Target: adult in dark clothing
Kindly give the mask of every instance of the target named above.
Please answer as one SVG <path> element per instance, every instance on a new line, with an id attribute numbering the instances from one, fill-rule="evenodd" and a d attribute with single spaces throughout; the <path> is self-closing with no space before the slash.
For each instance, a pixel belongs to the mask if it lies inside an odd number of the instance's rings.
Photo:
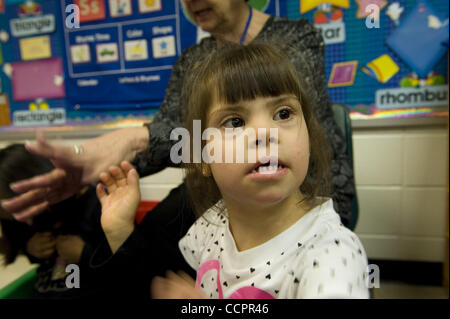
<path id="1" fill-rule="evenodd" d="M 58 168 L 46 175 L 15 185 L 14 190 L 25 193 L 2 206 L 15 213 L 17 219 L 24 219 L 37 213 L 51 203 L 67 197 L 82 185 L 97 181 L 99 174 L 113 165 L 118 165 L 122 160 L 133 161 L 140 175 L 145 176 L 174 165 L 170 159 L 170 150 L 175 141 L 170 140 L 170 133 L 174 128 L 183 126 L 184 106 L 181 102 L 181 90 L 186 72 L 206 52 L 219 49 L 227 42 L 247 44 L 253 41 L 283 43 L 288 50 L 287 54 L 305 81 L 306 90 L 316 104 L 315 113 L 327 136 L 333 155 L 332 169 L 333 201 L 343 223 L 347 224 L 351 217 L 351 203 L 355 194 L 355 190 L 352 167 L 344 149 L 344 139 L 334 120 L 326 87 L 324 64 L 324 43 L 320 33 L 305 19 L 294 21 L 284 18 L 271 17 L 256 10 L 251 10 L 244 0 L 185 0 L 184 4 L 198 26 L 212 35 L 186 50 L 175 65 L 166 92 L 166 96 L 153 121 L 141 128 L 132 128 L 120 130 L 104 135 L 73 148 L 65 146 L 52 146 L 39 135 L 37 145 L 27 147 L 32 151 L 50 158 Z M 92 265 L 96 267 L 110 268 L 130 266 L 132 259 L 135 267 L 147 267 L 143 286 L 148 285 L 148 279 L 166 269 L 188 269 L 176 246 L 179 240 L 195 219 L 191 210 L 187 207 L 184 186 L 180 186 L 158 205 L 154 212 L 149 213 L 141 225 L 124 227 L 125 231 L 119 236 L 112 234 L 108 237 L 108 227 L 104 227 L 109 246 L 118 248 L 112 249 L 113 257 L 100 247 Z M 143 272 L 134 271 L 137 276 Z M 161 245 L 170 250 L 160 249 Z"/>

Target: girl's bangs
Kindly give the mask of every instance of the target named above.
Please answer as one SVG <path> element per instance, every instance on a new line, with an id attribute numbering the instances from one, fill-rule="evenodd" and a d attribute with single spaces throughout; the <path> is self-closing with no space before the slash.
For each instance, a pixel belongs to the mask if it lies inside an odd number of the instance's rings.
<path id="1" fill-rule="evenodd" d="M 216 70 L 221 70 L 222 72 L 214 72 L 209 80 L 208 91 L 215 92 L 215 96 L 216 102 L 227 104 L 235 104 L 243 100 L 251 100 L 260 97 L 270 97 L 279 96 L 285 94 L 293 94 L 301 100 L 300 89 L 300 85 L 297 78 L 292 69 L 281 57 L 273 56 L 273 52 L 254 52 L 255 54 L 242 53 L 243 51 L 238 51 L 219 61 Z"/>

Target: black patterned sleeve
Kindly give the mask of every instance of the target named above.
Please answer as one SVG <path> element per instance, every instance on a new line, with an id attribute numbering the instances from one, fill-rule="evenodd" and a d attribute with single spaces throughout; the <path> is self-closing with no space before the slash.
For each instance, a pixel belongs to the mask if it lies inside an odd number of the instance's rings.
<path id="1" fill-rule="evenodd" d="M 325 48 L 323 39 L 321 33 L 315 28 L 305 19 L 301 19 L 295 22 L 296 28 L 291 28 L 288 37 L 292 37 L 292 45 L 297 48 L 298 58 L 295 62 L 297 68 L 300 72 L 307 83 L 312 86 L 310 94 L 316 103 L 315 114 L 327 137 L 332 151 L 332 196 L 335 208 L 339 214 L 344 225 L 348 225 L 352 212 L 352 201 L 355 195 L 355 188 L 352 162 L 345 150 L 345 141 L 342 133 L 334 120 L 330 99 L 327 91 L 324 58 L 324 52 Z"/>
<path id="2" fill-rule="evenodd" d="M 185 73 L 193 54 L 194 49 L 192 47 L 187 49 L 174 65 L 165 94 L 165 97 L 158 111 L 155 115 L 151 123 L 143 124 L 148 128 L 150 137 L 148 152 L 137 156 L 133 164 L 137 169 L 141 177 L 155 173 L 167 167 L 176 167 L 179 166 L 170 161 L 170 150 L 173 144 L 177 142 L 170 140 L 170 134 L 173 129 L 177 127 L 184 127 L 183 117 L 184 111 L 181 101 L 181 92 Z"/>

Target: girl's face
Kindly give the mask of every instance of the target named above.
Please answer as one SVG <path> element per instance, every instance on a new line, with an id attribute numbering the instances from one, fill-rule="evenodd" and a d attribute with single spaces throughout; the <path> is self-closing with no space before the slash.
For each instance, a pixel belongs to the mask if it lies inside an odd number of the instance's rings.
<path id="1" fill-rule="evenodd" d="M 232 24 L 237 15 L 236 14 L 237 8 L 241 8 L 245 0 L 183 0 L 183 3 L 186 9 L 199 27 L 205 31 L 213 33 L 219 31 L 225 27 Z"/>
<path id="2" fill-rule="evenodd" d="M 222 147 L 222 161 L 209 164 L 210 169 L 216 183 L 225 201 L 230 200 L 253 205 L 270 205 L 278 203 L 292 195 L 299 196 L 299 188 L 307 174 L 310 153 L 308 129 L 302 113 L 300 102 L 294 95 L 283 95 L 276 97 L 260 97 L 253 100 L 243 101 L 235 105 L 224 105 L 217 103 L 210 108 L 207 119 L 207 126 L 219 129 L 221 133 L 220 142 L 215 138 L 207 141 L 211 154 L 216 152 L 216 147 Z M 256 134 L 247 138 L 231 138 L 225 134 L 226 128 L 240 128 Z M 264 156 L 270 156 L 271 161 L 278 161 L 278 166 L 263 167 Z M 243 146 L 244 152 L 244 161 L 239 164 L 236 160 L 236 155 Z M 234 163 L 226 162 L 226 152 L 232 150 Z M 251 152 L 256 150 L 256 161 L 252 161 Z M 271 134 L 270 129 L 275 129 L 278 134 Z M 257 134 L 265 131 L 265 144 L 263 134 Z"/>

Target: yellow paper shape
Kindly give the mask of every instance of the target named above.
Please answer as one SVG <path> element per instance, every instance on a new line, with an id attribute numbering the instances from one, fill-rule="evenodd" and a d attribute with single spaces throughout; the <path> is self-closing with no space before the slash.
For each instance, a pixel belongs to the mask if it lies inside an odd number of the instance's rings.
<path id="1" fill-rule="evenodd" d="M 51 56 L 51 51 L 50 40 L 49 36 L 40 36 L 36 37 L 20 39 L 19 42 L 20 49 L 22 60 L 26 61 L 39 59 L 50 58 Z"/>
<path id="2" fill-rule="evenodd" d="M 8 96 L 5 94 L 0 94 L 0 126 L 4 126 L 11 125 L 10 110 L 8 99 Z"/>
<path id="3" fill-rule="evenodd" d="M 349 0 L 300 0 L 300 13 L 302 14 L 311 10 L 323 3 L 327 3 L 337 7 L 348 8 L 349 8 Z"/>
<path id="4" fill-rule="evenodd" d="M 399 67 L 392 59 L 389 55 L 385 54 L 372 61 L 367 64 L 367 65 L 374 73 L 378 81 L 382 83 L 386 82 L 399 71 Z"/>

